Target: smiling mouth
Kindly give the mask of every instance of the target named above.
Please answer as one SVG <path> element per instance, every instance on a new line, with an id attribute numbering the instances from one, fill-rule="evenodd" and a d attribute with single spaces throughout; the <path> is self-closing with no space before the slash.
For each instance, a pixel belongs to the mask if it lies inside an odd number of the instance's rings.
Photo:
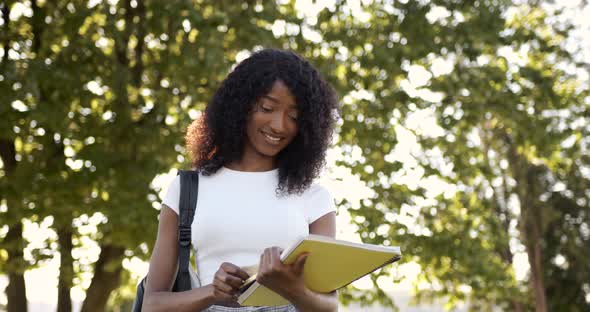
<path id="1" fill-rule="evenodd" d="M 275 136 L 269 134 L 265 132 L 262 132 L 262 133 L 267 140 L 272 143 L 277 143 L 279 142 L 284 138 Z"/>

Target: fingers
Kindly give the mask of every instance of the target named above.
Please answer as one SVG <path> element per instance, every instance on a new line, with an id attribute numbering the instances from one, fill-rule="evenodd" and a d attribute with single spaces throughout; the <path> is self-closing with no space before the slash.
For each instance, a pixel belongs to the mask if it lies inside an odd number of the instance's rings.
<path id="1" fill-rule="evenodd" d="M 309 255 L 309 253 L 306 253 L 299 255 L 294 264 L 296 275 L 299 275 L 303 273 L 304 266 L 306 262 Z"/>
<path id="2" fill-rule="evenodd" d="M 283 267 L 283 263 L 281 260 L 280 256 L 281 252 L 281 248 L 279 247 L 272 247 L 270 253 L 270 262 L 272 267 L 278 269 Z"/>
<path id="3" fill-rule="evenodd" d="M 235 301 L 237 297 L 237 293 L 234 291 L 232 287 L 226 284 L 220 280 L 216 277 L 215 277 L 212 284 L 214 292 L 215 301 L 219 303 L 220 302 L 230 302 Z"/>
<path id="4" fill-rule="evenodd" d="M 272 247 L 270 248 L 266 248 L 260 258 L 260 264 L 261 268 L 260 271 L 270 272 L 279 271 L 283 271 L 286 269 L 286 265 L 281 260 L 281 253 L 285 250 L 279 247 Z M 297 272 L 301 272 L 305 263 L 309 253 L 304 253 L 300 255 L 291 263 Z"/>
<path id="5" fill-rule="evenodd" d="M 264 251 L 263 255 L 266 255 L 266 259 L 268 262 L 269 263 L 273 263 L 277 261 L 277 260 L 280 261 L 280 256 L 283 250 L 282 248 L 278 247 L 275 246 L 275 247 L 266 248 Z"/>
<path id="6" fill-rule="evenodd" d="M 239 287 L 243 284 L 244 280 L 248 278 L 248 274 L 236 265 L 226 262 L 221 264 L 219 268 L 214 277 L 213 284 L 212 282 L 215 292 L 215 296 L 220 300 L 227 300 L 232 301 L 236 299 L 239 294 Z"/>
<path id="7" fill-rule="evenodd" d="M 264 257 L 267 267 L 272 268 L 273 266 L 273 249 L 271 248 L 269 248 L 265 250 L 265 259 Z"/>
<path id="8" fill-rule="evenodd" d="M 295 262 L 297 265 L 301 265 L 305 263 L 306 260 L 309 255 L 309 253 L 307 252 L 300 254 L 295 261 Z"/>
<path id="9" fill-rule="evenodd" d="M 239 267 L 233 264 L 228 262 L 225 262 L 221 264 L 220 268 L 227 273 L 242 279 L 243 280 L 245 280 L 249 278 L 249 274 L 245 271 Z"/>
<path id="10" fill-rule="evenodd" d="M 213 284 L 217 290 L 222 292 L 228 296 L 233 296 L 235 292 L 233 287 L 227 283 L 225 282 L 224 278 L 220 277 L 216 274 L 214 278 Z"/>
<path id="11" fill-rule="evenodd" d="M 215 278 L 219 279 L 222 282 L 228 285 L 233 288 L 238 288 L 243 284 L 244 280 L 227 272 L 222 271 L 218 273 L 220 274 L 216 274 Z"/>
<path id="12" fill-rule="evenodd" d="M 280 255 L 283 249 L 279 247 L 269 247 L 271 248 L 266 248 L 260 257 L 259 271 L 258 274 L 268 274 L 274 272 L 282 271 L 284 269 L 284 265 L 281 260 Z"/>
<path id="13" fill-rule="evenodd" d="M 303 272 L 303 268 L 309 254 L 309 253 L 300 254 L 291 264 L 284 264 L 281 260 L 281 254 L 285 251 L 279 247 L 271 247 L 265 249 L 263 253 L 260 256 L 260 262 L 258 274 L 256 276 L 256 280 L 261 284 L 272 289 L 273 286 L 279 287 L 278 286 L 287 284 L 300 279 Z"/>

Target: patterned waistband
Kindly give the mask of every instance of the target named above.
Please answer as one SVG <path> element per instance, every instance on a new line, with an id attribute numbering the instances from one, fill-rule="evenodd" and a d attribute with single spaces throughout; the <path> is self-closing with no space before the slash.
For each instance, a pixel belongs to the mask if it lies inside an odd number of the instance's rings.
<path id="1" fill-rule="evenodd" d="M 270 307 L 228 307 L 216 305 L 212 305 L 204 312 L 298 312 L 293 305 L 274 306 Z"/>

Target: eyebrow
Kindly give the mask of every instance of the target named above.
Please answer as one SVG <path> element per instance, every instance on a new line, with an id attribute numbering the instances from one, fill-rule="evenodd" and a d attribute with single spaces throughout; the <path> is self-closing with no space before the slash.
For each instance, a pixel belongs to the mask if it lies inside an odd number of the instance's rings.
<path id="1" fill-rule="evenodd" d="M 263 97 L 268 99 L 278 104 L 280 104 L 280 101 L 276 98 L 269 95 L 263 95 Z M 288 107 L 293 108 L 295 108 L 296 110 L 297 106 L 296 104 L 293 104 Z"/>

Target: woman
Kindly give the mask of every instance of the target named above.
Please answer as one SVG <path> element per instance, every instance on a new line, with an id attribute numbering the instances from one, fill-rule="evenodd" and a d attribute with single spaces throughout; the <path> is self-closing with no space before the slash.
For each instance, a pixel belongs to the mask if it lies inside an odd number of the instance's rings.
<path id="1" fill-rule="evenodd" d="M 187 132 L 187 147 L 193 158 L 193 166 L 200 172 L 199 195 L 192 230 L 192 244 L 197 250 L 196 260 L 202 287 L 179 293 L 170 292 L 177 267 L 179 180 L 178 176 L 170 185 L 160 213 L 158 235 L 150 263 L 143 308 L 145 311 L 336 311 L 338 306 L 336 293 L 324 294 L 313 292 L 305 286 L 302 273 L 306 255 L 301 255 L 294 264 L 286 265 L 280 262 L 280 252 L 298 238 L 311 233 L 335 237 L 335 209 L 330 195 L 324 188 L 312 183 L 323 167 L 337 113 L 337 99 L 332 88 L 308 62 L 293 52 L 267 49 L 255 53 L 238 65 L 221 84 L 199 122 L 193 123 Z M 249 276 L 243 268 L 258 264 L 257 282 L 281 295 L 292 305 L 270 308 L 239 307 L 236 301 L 239 287 Z"/>

